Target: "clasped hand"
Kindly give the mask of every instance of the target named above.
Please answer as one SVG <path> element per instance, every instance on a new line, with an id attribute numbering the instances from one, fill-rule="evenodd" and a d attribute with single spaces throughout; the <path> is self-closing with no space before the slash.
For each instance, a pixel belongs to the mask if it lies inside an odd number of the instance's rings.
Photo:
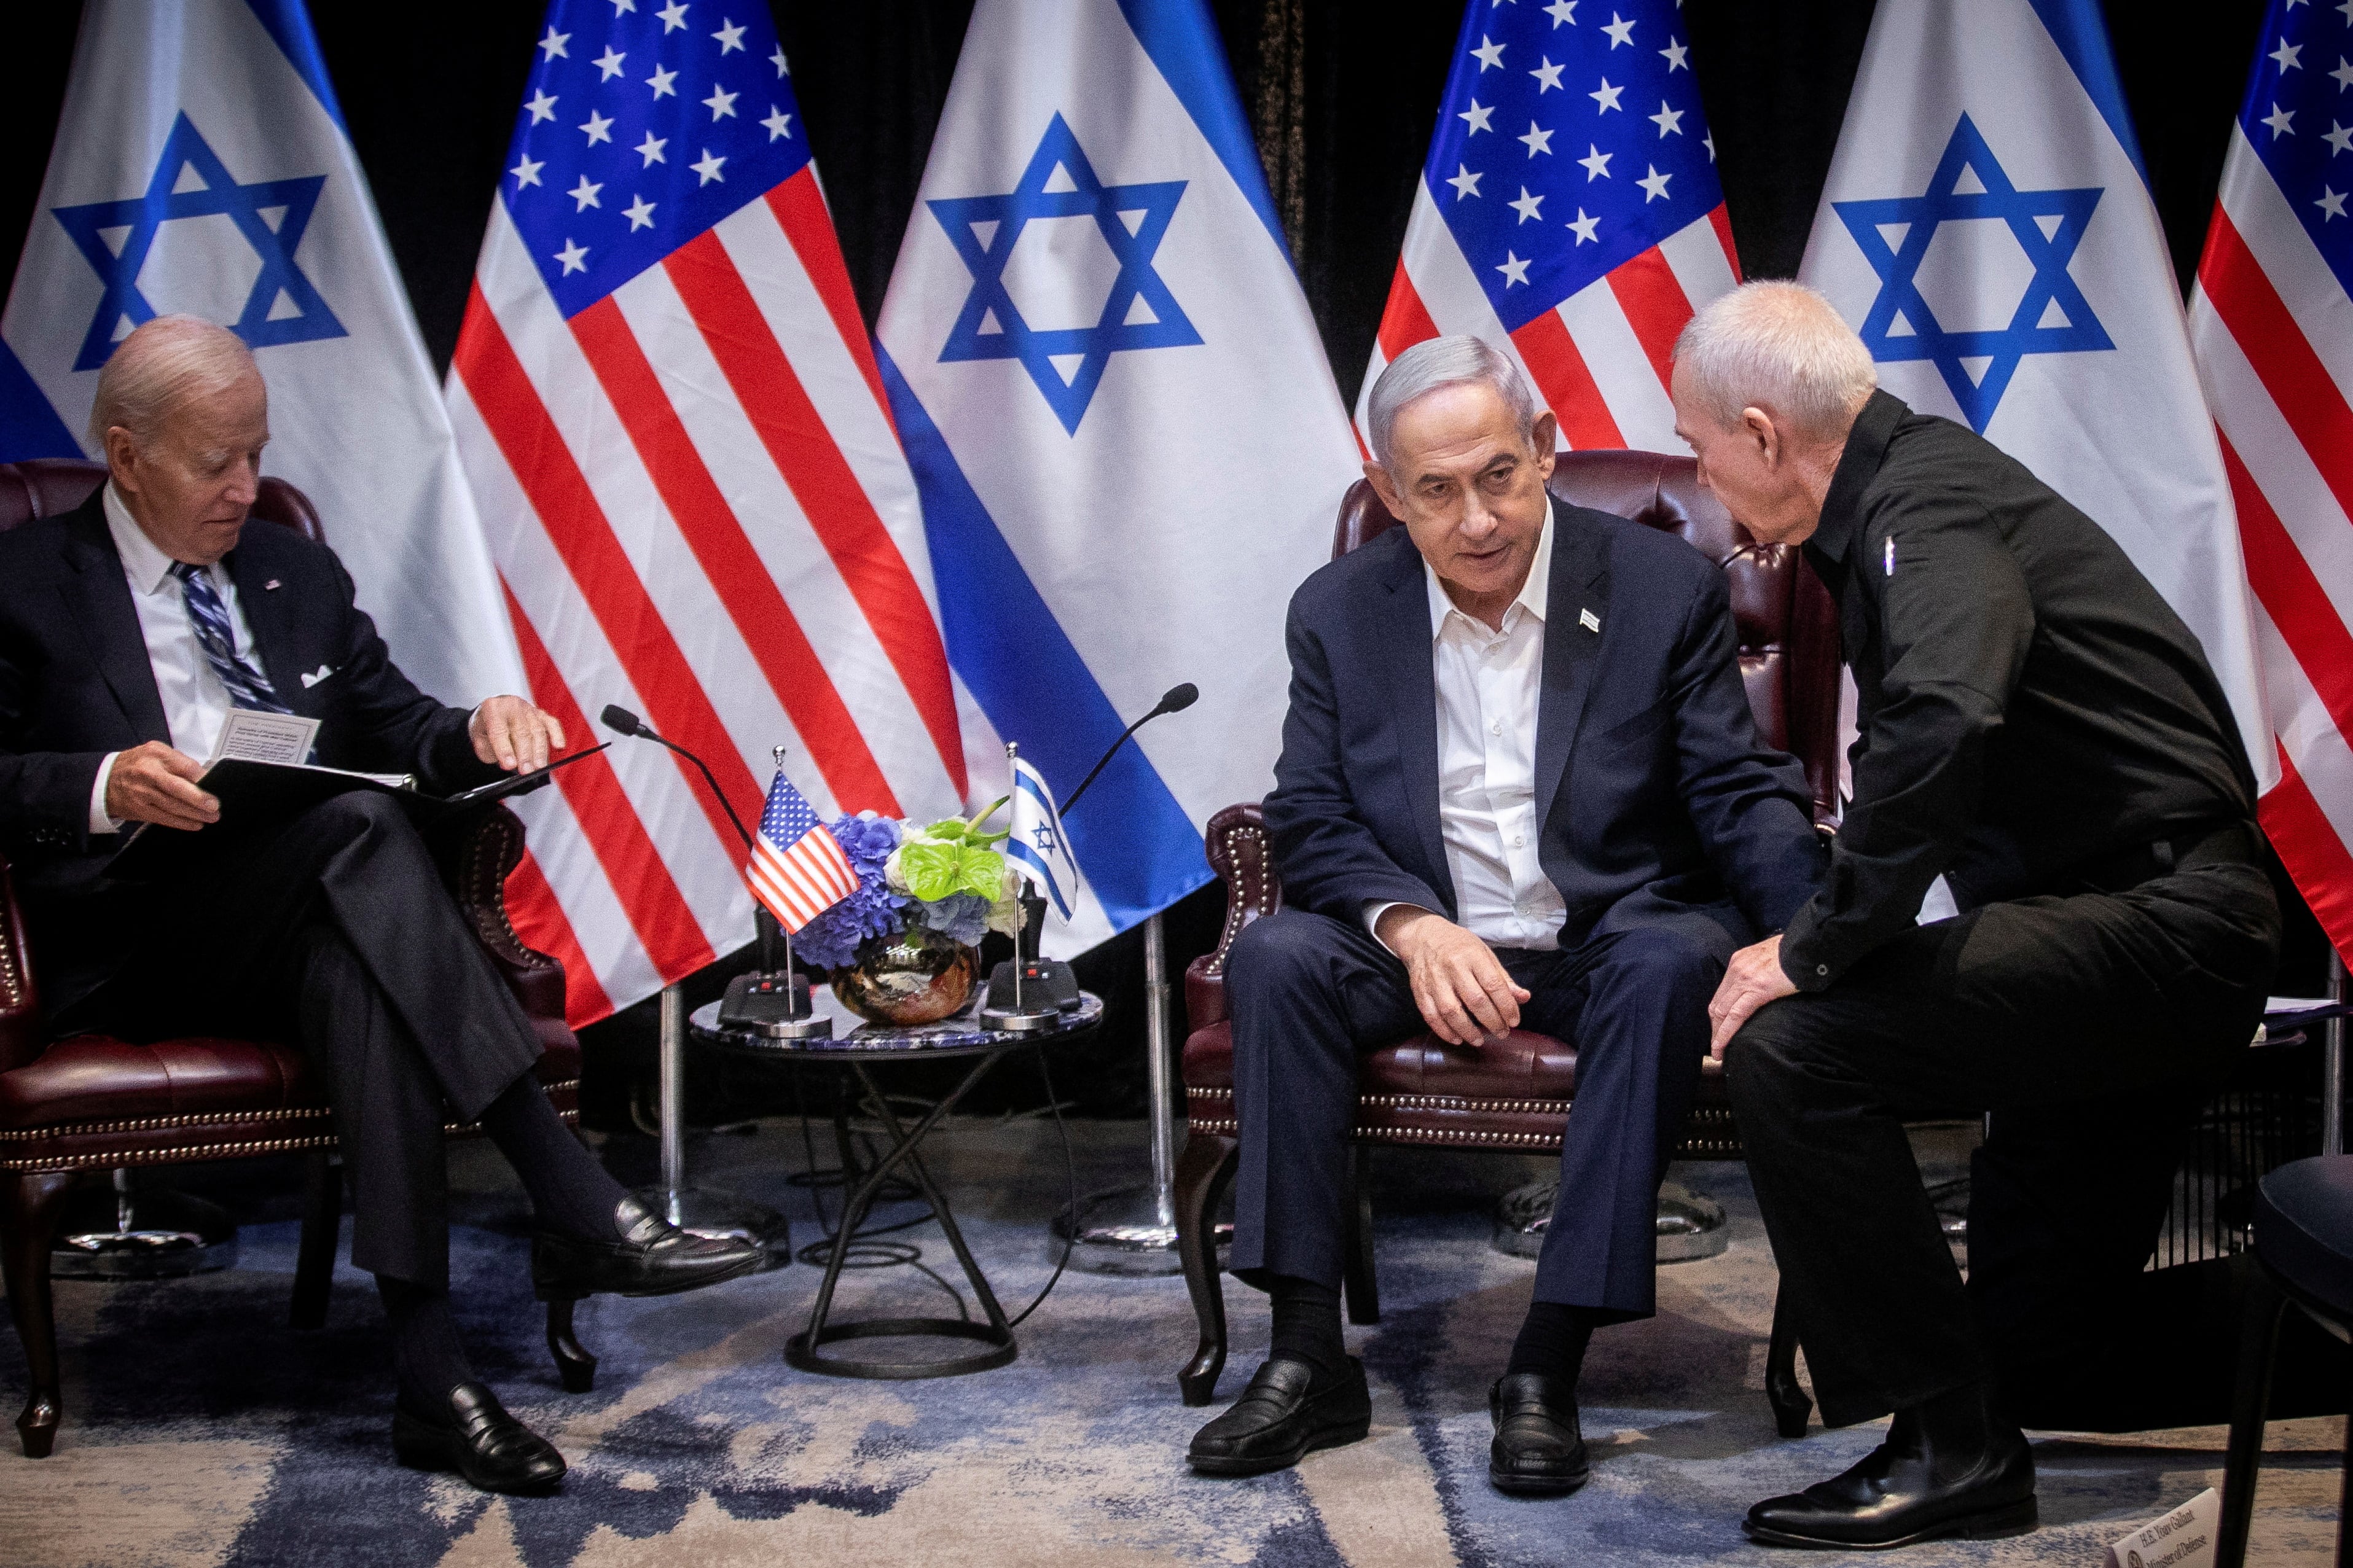
<path id="1" fill-rule="evenodd" d="M 1431 911 L 1400 904 L 1382 913 L 1375 934 L 1406 964 L 1416 1005 L 1431 1032 L 1452 1045 L 1477 1046 L 1489 1037 L 1499 1037 L 1520 1023 L 1520 1005 L 1531 999 L 1531 993 L 1516 984 L 1489 945 L 1469 931 Z"/>

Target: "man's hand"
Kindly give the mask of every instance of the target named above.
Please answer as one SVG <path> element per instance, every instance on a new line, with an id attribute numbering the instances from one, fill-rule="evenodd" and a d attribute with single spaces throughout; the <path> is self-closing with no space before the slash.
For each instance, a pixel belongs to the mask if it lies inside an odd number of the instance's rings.
<path id="1" fill-rule="evenodd" d="M 1449 1043 L 1475 1047 L 1488 1036 L 1499 1037 L 1519 1024 L 1521 1004 L 1532 994 L 1515 984 L 1488 944 L 1463 928 L 1430 910 L 1401 904 L 1382 913 L 1375 934 L 1406 963 L 1417 1007 L 1431 1031 Z"/>
<path id="2" fill-rule="evenodd" d="M 203 764 L 163 742 L 150 742 L 120 752 L 113 760 L 105 792 L 104 810 L 111 819 L 127 822 L 144 822 L 192 832 L 219 820 L 218 800 L 194 784 L 206 772 Z"/>
<path id="3" fill-rule="evenodd" d="M 1708 1011 L 1713 1023 L 1710 1055 L 1720 1063 L 1728 1042 L 1753 1014 L 1768 1003 L 1795 994 L 1797 990 L 1779 963 L 1780 938 L 1779 933 L 1735 952 L 1711 1003 Z"/>
<path id="4" fill-rule="evenodd" d="M 559 721 L 519 697 L 501 695 L 489 699 L 477 707 L 468 731 L 476 754 L 483 763 L 494 763 L 507 771 L 529 773 L 544 767 L 552 752 L 563 748 L 565 739 Z"/>

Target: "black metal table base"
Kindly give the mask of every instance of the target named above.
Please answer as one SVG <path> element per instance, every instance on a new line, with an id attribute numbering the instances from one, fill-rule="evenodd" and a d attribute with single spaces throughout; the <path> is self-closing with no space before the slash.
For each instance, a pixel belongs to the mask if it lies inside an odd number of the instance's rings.
<path id="1" fill-rule="evenodd" d="M 1018 1354 L 1011 1326 L 963 1237 L 947 1202 L 920 1158 L 916 1146 L 1002 1056 L 1025 1039 L 983 1053 L 949 1094 L 930 1109 L 911 1131 L 902 1123 L 861 1062 L 848 1061 L 871 1111 L 889 1131 L 892 1147 L 866 1173 L 846 1204 L 807 1328 L 788 1342 L 783 1357 L 793 1368 L 819 1374 L 868 1379 L 911 1380 L 980 1372 L 1010 1363 Z M 832 1299 L 852 1240 L 886 1180 L 901 1164 L 906 1166 L 941 1227 L 987 1317 L 987 1322 L 924 1317 L 904 1317 L 828 1323 Z M 982 1342 L 988 1349 L 964 1356 L 913 1360 L 825 1355 L 823 1346 L 849 1339 L 942 1337 Z"/>
<path id="2" fill-rule="evenodd" d="M 1018 1354 L 1011 1330 L 988 1323 L 934 1317 L 909 1317 L 836 1323 L 794 1335 L 787 1342 L 783 1355 L 788 1364 L 799 1370 L 843 1377 L 892 1380 L 910 1380 L 958 1375 L 989 1370 L 1010 1363 Z M 826 1356 L 816 1346 L 851 1340 L 902 1337 L 935 1337 L 977 1341 L 990 1348 L 963 1356 L 896 1360 Z M 821 1334 L 813 1345 L 812 1333 Z"/>

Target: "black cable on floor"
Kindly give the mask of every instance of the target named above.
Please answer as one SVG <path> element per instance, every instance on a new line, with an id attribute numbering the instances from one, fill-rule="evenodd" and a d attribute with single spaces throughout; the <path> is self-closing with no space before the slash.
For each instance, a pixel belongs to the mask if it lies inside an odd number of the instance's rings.
<path id="1" fill-rule="evenodd" d="M 1064 1273 L 1074 1247 L 1080 1218 L 1079 1201 L 1074 1158 L 1068 1128 L 1051 1084 L 1046 1049 L 1041 1047 L 1036 1053 L 1047 1100 L 1058 1129 L 1066 1169 L 1067 1214 L 1069 1217 L 1064 1244 L 1053 1274 L 1034 1300 L 1019 1314 L 1009 1321 L 1008 1327 L 1017 1327 L 1028 1319 L 1050 1295 Z"/>

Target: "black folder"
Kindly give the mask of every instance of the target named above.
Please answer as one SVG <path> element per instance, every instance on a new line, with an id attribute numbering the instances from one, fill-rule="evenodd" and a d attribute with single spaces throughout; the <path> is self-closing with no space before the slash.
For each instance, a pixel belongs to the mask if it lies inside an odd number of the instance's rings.
<path id="1" fill-rule="evenodd" d="M 429 827 L 498 801 L 542 787 L 555 769 L 608 749 L 608 742 L 550 761 L 546 767 L 526 773 L 513 773 L 450 796 L 431 795 L 395 778 L 314 766 L 227 758 L 213 764 L 197 783 L 220 802 L 220 820 L 207 828 L 190 831 L 142 823 L 134 827 L 109 863 L 108 874 L 118 879 L 150 879 L 173 871 L 208 833 L 262 825 L 292 816 L 336 795 L 362 789 L 391 796 L 420 827 Z"/>

